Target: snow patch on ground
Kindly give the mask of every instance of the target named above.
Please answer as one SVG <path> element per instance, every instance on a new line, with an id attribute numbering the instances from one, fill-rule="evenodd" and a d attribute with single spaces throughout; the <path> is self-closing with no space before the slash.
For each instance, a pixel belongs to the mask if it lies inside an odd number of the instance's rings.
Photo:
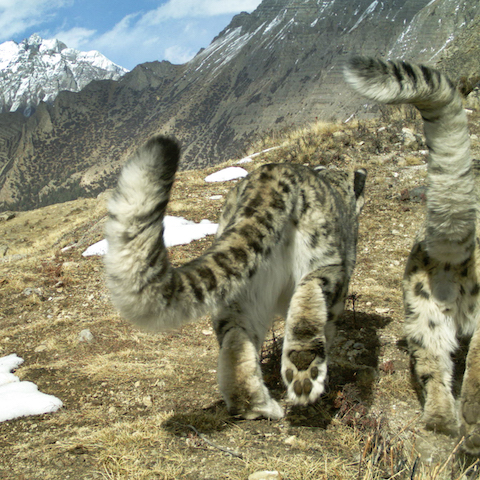
<path id="1" fill-rule="evenodd" d="M 248 175 L 248 172 L 244 169 L 240 167 L 227 167 L 208 176 L 205 179 L 206 182 L 218 182 L 229 181 L 237 179 L 242 178 Z"/>
<path id="2" fill-rule="evenodd" d="M 218 228 L 218 224 L 213 223 L 208 220 L 203 220 L 198 224 L 181 217 L 165 216 L 164 221 L 164 238 L 165 246 L 169 247 L 177 245 L 183 245 L 202 238 L 208 235 L 214 235 Z M 106 238 L 89 247 L 82 253 L 82 256 L 105 255 L 108 249 L 108 244 Z"/>
<path id="3" fill-rule="evenodd" d="M 23 363 L 23 359 L 14 354 L 0 358 L 0 422 L 1 422 L 24 416 L 37 415 L 54 412 L 63 406 L 62 401 L 52 395 L 45 394 L 39 391 L 37 386 L 33 382 L 22 381 L 11 372 Z"/>

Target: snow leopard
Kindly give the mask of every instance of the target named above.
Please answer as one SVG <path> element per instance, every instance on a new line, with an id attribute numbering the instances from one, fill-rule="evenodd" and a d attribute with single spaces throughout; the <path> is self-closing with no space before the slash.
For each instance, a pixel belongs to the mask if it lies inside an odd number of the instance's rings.
<path id="1" fill-rule="evenodd" d="M 480 453 L 480 331 L 478 327 L 480 316 L 480 269 L 479 240 L 476 233 L 478 199 L 476 195 L 467 119 L 460 94 L 447 76 L 432 68 L 400 61 L 382 61 L 378 59 L 355 57 L 346 65 L 345 78 L 359 93 L 378 102 L 390 104 L 412 103 L 421 113 L 428 152 L 426 207 L 426 220 L 417 235 L 406 264 L 403 282 L 405 332 L 409 347 L 413 370 L 421 390 L 426 427 L 454 435 L 459 432 L 465 437 L 464 448 L 471 453 Z M 452 393 L 453 367 L 452 354 L 457 350 L 460 338 L 471 337 L 458 405 Z"/>
<path id="2" fill-rule="evenodd" d="M 163 237 L 163 220 L 181 155 L 177 140 L 164 136 L 155 136 L 138 149 L 123 167 L 115 190 L 109 202 L 109 216 L 105 229 L 109 248 L 105 261 L 108 287 L 114 304 L 122 316 L 147 329 L 159 331 L 177 328 L 206 314 L 211 314 L 219 348 L 217 375 L 219 387 L 230 414 L 248 419 L 260 418 L 279 419 L 285 414 L 283 408 L 271 395 L 262 378 L 260 351 L 275 315 L 283 315 L 286 320 L 280 372 L 286 385 L 288 398 L 295 404 L 306 405 L 315 402 L 324 391 L 329 350 L 335 330 L 335 321 L 343 310 L 349 282 L 355 263 L 359 216 L 363 206 L 366 170 L 346 171 L 333 168 L 316 168 L 290 163 L 267 164 L 259 167 L 235 185 L 226 196 L 216 236 L 211 246 L 200 256 L 176 268 L 171 265 Z"/>

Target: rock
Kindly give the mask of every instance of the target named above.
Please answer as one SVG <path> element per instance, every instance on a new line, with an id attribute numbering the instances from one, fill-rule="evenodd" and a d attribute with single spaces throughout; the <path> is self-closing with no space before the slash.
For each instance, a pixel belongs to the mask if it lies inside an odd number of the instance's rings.
<path id="1" fill-rule="evenodd" d="M 16 216 L 17 215 L 13 212 L 4 212 L 0 214 L 0 221 L 8 221 L 14 219 Z"/>
<path id="2" fill-rule="evenodd" d="M 417 203 L 426 202 L 426 194 L 427 190 L 426 186 L 420 186 L 414 188 L 410 190 L 406 189 L 402 190 L 400 194 L 400 201 L 409 201 Z"/>
<path id="3" fill-rule="evenodd" d="M 425 202 L 426 198 L 427 187 L 425 186 L 419 186 L 421 187 L 416 187 L 411 190 L 410 193 L 410 200 L 413 202 L 419 203 L 421 202 Z"/>
<path id="4" fill-rule="evenodd" d="M 402 129 L 402 134 L 403 144 L 408 147 L 417 144 L 417 139 L 415 135 L 411 129 L 405 127 L 403 128 Z"/>
<path id="5" fill-rule="evenodd" d="M 401 191 L 400 196 L 400 200 L 403 201 L 409 201 L 410 199 L 410 191 L 407 189 L 405 189 Z"/>
<path id="6" fill-rule="evenodd" d="M 35 294 L 40 297 L 42 297 L 43 292 L 42 289 L 38 288 L 32 288 L 28 287 L 23 290 L 22 294 L 27 297 L 33 294 Z"/>
<path id="7" fill-rule="evenodd" d="M 89 329 L 85 329 L 81 331 L 78 337 L 78 341 L 81 342 L 85 342 L 90 343 L 94 341 L 94 337 L 90 330 Z"/>
<path id="8" fill-rule="evenodd" d="M 277 471 L 259 471 L 249 475 L 248 480 L 274 480 L 272 479 L 280 480 L 283 478 L 279 472 Z"/>
<path id="9" fill-rule="evenodd" d="M 288 445 L 289 445 L 293 446 L 295 443 L 297 439 L 297 438 L 294 434 L 286 439 L 284 443 Z"/>
<path id="10" fill-rule="evenodd" d="M 35 354 L 36 353 L 40 353 L 45 351 L 46 349 L 47 351 L 47 346 L 44 344 L 42 344 L 38 346 L 34 349 Z"/>

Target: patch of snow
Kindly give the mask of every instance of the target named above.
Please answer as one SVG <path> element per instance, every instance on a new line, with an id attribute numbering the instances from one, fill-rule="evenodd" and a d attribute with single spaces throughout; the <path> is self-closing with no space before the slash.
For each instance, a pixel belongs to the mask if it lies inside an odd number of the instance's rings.
<path id="1" fill-rule="evenodd" d="M 252 162 L 254 157 L 255 157 L 264 153 L 281 148 L 281 146 L 274 146 L 276 147 L 271 147 L 269 148 L 256 153 L 255 153 L 243 158 L 236 162 L 238 164 L 243 164 Z"/>
<path id="2" fill-rule="evenodd" d="M 244 169 L 240 167 L 227 167 L 208 176 L 205 179 L 206 182 L 220 182 L 229 181 L 237 179 L 242 178 L 248 175 L 248 172 Z"/>
<path id="3" fill-rule="evenodd" d="M 99 255 L 101 256 L 106 254 L 108 250 L 108 243 L 106 239 L 104 239 L 88 247 L 81 255 L 85 257 L 90 256 Z"/>
<path id="4" fill-rule="evenodd" d="M 345 124 L 347 123 L 354 118 L 356 114 L 354 113 L 350 115 L 344 122 Z"/>
<path id="5" fill-rule="evenodd" d="M 245 157 L 236 162 L 238 164 L 244 164 L 253 162 L 253 160 L 251 156 L 246 156 L 248 157 Z"/>
<path id="6" fill-rule="evenodd" d="M 213 42 L 203 51 L 197 55 L 193 61 L 197 59 L 202 59 L 194 71 L 201 71 L 205 67 L 212 67 L 211 77 L 214 78 L 222 66 L 229 62 L 239 54 L 242 49 L 255 34 L 265 25 L 263 24 L 254 32 L 241 35 L 242 27 L 238 27 L 230 31 L 230 29 L 224 36 L 219 38 Z"/>
<path id="7" fill-rule="evenodd" d="M 284 11 L 276 17 L 273 20 L 265 29 L 263 33 L 264 34 L 268 33 L 270 30 L 274 28 L 281 23 L 281 21 L 285 18 L 285 14 L 286 12 Z"/>
<path id="8" fill-rule="evenodd" d="M 0 358 L 0 422 L 1 422 L 24 416 L 37 415 L 54 412 L 63 406 L 62 401 L 52 395 L 45 394 L 39 391 L 37 386 L 33 382 L 23 381 L 10 372 L 23 363 L 23 359 L 14 354 Z"/>
<path id="9" fill-rule="evenodd" d="M 189 244 L 191 241 L 203 238 L 208 235 L 214 235 L 218 228 L 218 224 L 213 223 L 208 220 L 203 220 L 198 224 L 192 221 L 187 220 L 182 217 L 167 216 L 164 217 L 164 242 L 166 247 Z M 83 257 L 98 255 L 102 256 L 106 254 L 108 250 L 108 241 L 104 239 L 88 247 L 82 254 Z"/>
<path id="10" fill-rule="evenodd" d="M 12 63 L 14 62 L 17 57 L 18 52 L 18 48 L 17 44 L 13 41 L 8 41 L 0 44 L 0 70 L 4 70 L 6 68 Z"/>
<path id="11" fill-rule="evenodd" d="M 451 34 L 447 39 L 445 43 L 429 60 L 430 61 L 431 61 L 438 55 L 447 47 L 449 43 L 451 43 L 454 39 L 455 38 L 453 34 Z"/>
<path id="12" fill-rule="evenodd" d="M 290 26 L 295 23 L 294 19 L 292 18 L 287 22 L 273 38 L 269 39 L 269 40 L 272 45 L 282 41 L 284 38 L 284 32 L 287 31 Z"/>
<path id="13" fill-rule="evenodd" d="M 409 42 L 408 41 L 409 37 L 412 35 L 413 29 L 413 20 L 408 27 L 403 31 L 399 37 L 395 42 L 394 46 L 389 52 L 387 56 L 387 58 L 391 58 L 394 50 L 395 50 L 396 45 L 399 45 L 403 55 L 406 49 Z"/>
<path id="14" fill-rule="evenodd" d="M 197 224 L 182 217 L 165 216 L 164 221 L 165 230 L 164 233 L 164 242 L 167 247 L 178 245 L 184 245 L 196 240 L 203 238 L 208 235 L 214 235 L 218 228 L 218 224 L 213 223 L 208 220 L 203 220 Z"/>
<path id="15" fill-rule="evenodd" d="M 350 33 L 357 28 L 362 21 L 369 15 L 374 12 L 379 3 L 379 1 L 378 0 L 374 0 L 360 17 L 352 28 L 350 29 L 348 33 Z"/>

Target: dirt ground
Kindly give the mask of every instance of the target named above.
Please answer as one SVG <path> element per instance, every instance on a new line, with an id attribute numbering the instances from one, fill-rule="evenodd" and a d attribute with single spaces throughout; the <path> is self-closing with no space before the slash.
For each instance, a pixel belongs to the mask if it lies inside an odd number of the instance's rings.
<path id="1" fill-rule="evenodd" d="M 0 263 L 0 356 L 16 353 L 25 360 L 15 373 L 22 379 L 35 382 L 41 391 L 59 397 L 65 405 L 56 413 L 15 419 L 0 424 L 0 479 L 134 479 L 241 480 L 258 471 L 279 471 L 276 477 L 291 480 L 396 478 L 401 479 L 468 478 L 461 473 L 473 461 L 455 453 L 456 439 L 425 431 L 421 418 L 421 406 L 410 378 L 409 361 L 402 338 L 402 313 L 401 282 L 404 265 L 417 228 L 424 217 L 424 201 L 411 190 L 425 185 L 425 155 L 420 144 L 406 150 L 401 142 L 372 151 L 374 142 L 387 142 L 378 132 L 380 124 L 363 127 L 365 140 L 341 125 L 324 134 L 333 141 L 323 150 L 330 160 L 348 168 L 360 164 L 368 168 L 367 202 L 362 215 L 357 262 L 344 315 L 340 321 L 330 364 L 328 390 L 317 404 L 303 409 L 287 405 L 279 372 L 282 331 L 282 319 L 277 321 L 262 351 L 265 382 L 288 413 L 282 421 L 248 421 L 229 417 L 216 385 L 217 344 L 208 317 L 174 332 L 154 334 L 142 332 L 119 317 L 110 304 L 104 281 L 102 258 L 81 256 L 87 246 L 101 239 L 107 193 L 96 199 L 84 199 L 17 214 L 13 219 L 0 221 L 0 244 L 9 247 Z M 224 195 L 232 184 L 206 184 L 202 179 L 216 168 L 198 172 L 183 172 L 178 176 L 169 213 L 197 221 L 206 218 L 216 222 L 222 201 L 209 198 L 213 195 Z M 175 266 L 196 257 L 212 242 L 209 238 L 170 249 Z M 94 337 L 91 342 L 79 341 L 79 333 L 88 328 Z M 250 169 L 273 158 L 266 155 L 243 167 Z M 474 147 L 478 149 L 478 117 L 474 117 Z M 401 129 L 392 126 L 391 135 L 400 135 Z M 335 144 L 342 146 L 342 151 L 335 155 Z M 457 361 L 461 375 L 462 354 Z"/>

